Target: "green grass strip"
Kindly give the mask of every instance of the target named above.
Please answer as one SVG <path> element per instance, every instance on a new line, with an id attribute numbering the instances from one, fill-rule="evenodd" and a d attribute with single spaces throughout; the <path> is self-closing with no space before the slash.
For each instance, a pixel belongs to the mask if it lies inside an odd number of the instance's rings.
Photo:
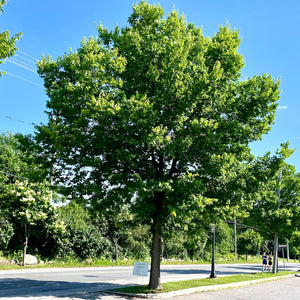
<path id="1" fill-rule="evenodd" d="M 215 279 L 206 278 L 204 279 L 197 279 L 181 281 L 162 283 L 162 290 L 157 290 L 149 289 L 146 285 L 136 286 L 132 286 L 116 289 L 111 290 L 115 292 L 120 292 L 136 294 L 142 294 L 163 293 L 175 291 L 192 288 L 222 284 L 226 284 L 246 281 L 262 279 L 283 276 L 296 274 L 296 272 L 285 271 L 281 271 L 276 274 L 268 272 L 250 273 L 246 274 L 226 276 L 218 277 Z"/>

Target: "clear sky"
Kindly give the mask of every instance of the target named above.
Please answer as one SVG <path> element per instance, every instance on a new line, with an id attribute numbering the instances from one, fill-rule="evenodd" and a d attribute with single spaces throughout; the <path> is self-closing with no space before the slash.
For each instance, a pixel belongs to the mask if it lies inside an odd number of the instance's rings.
<path id="1" fill-rule="evenodd" d="M 19 32 L 24 33 L 17 45 L 19 50 L 14 58 L 0 65 L 0 69 L 6 71 L 7 75 L 0 79 L 0 133 L 5 132 L 21 133 L 25 134 L 34 132 L 33 123 L 39 124 L 47 121 L 44 111 L 47 98 L 43 86 L 43 82 L 35 72 L 35 62 L 44 55 L 50 55 L 55 58 L 69 52 L 70 47 L 75 51 L 80 45 L 80 41 L 85 37 L 97 35 L 95 24 L 101 23 L 110 30 L 117 26 L 122 27 L 127 25 L 127 20 L 132 11 L 132 4 L 137 1 L 127 0 L 9 0 L 4 9 L 4 13 L 0 15 L 0 32 L 7 30 L 12 34 Z M 260 156 L 271 150 L 273 154 L 282 142 L 290 141 L 290 147 L 298 149 L 287 162 L 296 166 L 296 171 L 300 173 L 300 119 L 299 115 L 300 105 L 299 99 L 300 43 L 300 0 L 163 0 L 157 1 L 149 0 L 148 3 L 160 3 L 166 14 L 174 8 L 186 16 L 187 21 L 203 28 L 203 33 L 207 36 L 213 35 L 218 29 L 219 25 L 231 24 L 231 27 L 239 29 L 242 40 L 239 51 L 244 57 L 246 65 L 242 74 L 242 79 L 265 73 L 271 74 L 275 78 L 281 78 L 281 95 L 275 123 L 270 133 L 264 136 L 263 140 L 252 145 L 253 153 Z"/>

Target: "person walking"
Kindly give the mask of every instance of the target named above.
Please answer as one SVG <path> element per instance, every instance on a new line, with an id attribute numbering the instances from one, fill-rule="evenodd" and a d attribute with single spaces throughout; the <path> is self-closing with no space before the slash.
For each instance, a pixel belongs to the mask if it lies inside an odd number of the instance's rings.
<path id="1" fill-rule="evenodd" d="M 269 271 L 272 272 L 272 261 L 273 259 L 271 254 L 269 254 L 268 259 Z"/>
<path id="2" fill-rule="evenodd" d="M 262 267 L 262 271 L 267 271 L 267 256 L 265 252 L 264 251 L 262 258 L 262 265 L 263 263 Z"/>

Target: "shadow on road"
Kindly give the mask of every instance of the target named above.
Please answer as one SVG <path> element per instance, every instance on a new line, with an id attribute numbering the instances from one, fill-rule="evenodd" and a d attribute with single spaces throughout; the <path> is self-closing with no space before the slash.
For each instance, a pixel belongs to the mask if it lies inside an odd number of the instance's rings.
<path id="1" fill-rule="evenodd" d="M 69 282 L 65 281 L 45 281 L 29 279 L 15 278 L 7 278 L 3 279 L 0 279 L 0 298 L 4 299 L 19 297 L 31 299 L 33 297 L 41 297 L 52 296 L 59 297 L 72 296 L 72 299 L 83 299 L 85 293 L 89 292 L 88 300 L 99 299 L 99 294 L 95 293 L 98 291 L 102 291 L 110 289 L 123 287 L 129 285 L 114 284 L 102 282 L 92 283 Z"/>
<path id="2" fill-rule="evenodd" d="M 252 265 L 250 269 L 249 266 L 245 265 L 238 265 L 230 264 L 226 265 L 222 264 L 222 270 L 219 269 L 217 263 L 215 267 L 216 268 L 216 272 L 220 275 L 224 275 L 243 274 L 253 272 L 259 272 L 261 271 L 261 267 L 260 265 L 254 266 Z M 205 274 L 209 275 L 211 271 L 209 267 L 205 270 L 197 269 L 189 269 L 189 267 L 188 267 L 184 269 L 175 269 L 177 268 L 171 269 L 167 269 L 161 270 L 162 275 L 163 274 L 184 274 L 188 275 L 197 274 Z"/>

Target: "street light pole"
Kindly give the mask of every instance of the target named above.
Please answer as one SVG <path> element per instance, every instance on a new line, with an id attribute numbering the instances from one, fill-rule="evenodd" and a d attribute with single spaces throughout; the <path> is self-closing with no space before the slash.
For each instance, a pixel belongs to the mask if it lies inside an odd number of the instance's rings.
<path id="1" fill-rule="evenodd" d="M 211 226 L 211 230 L 213 235 L 212 246 L 212 256 L 211 267 L 211 271 L 210 278 L 217 278 L 215 271 L 215 224 L 212 224 Z"/>

